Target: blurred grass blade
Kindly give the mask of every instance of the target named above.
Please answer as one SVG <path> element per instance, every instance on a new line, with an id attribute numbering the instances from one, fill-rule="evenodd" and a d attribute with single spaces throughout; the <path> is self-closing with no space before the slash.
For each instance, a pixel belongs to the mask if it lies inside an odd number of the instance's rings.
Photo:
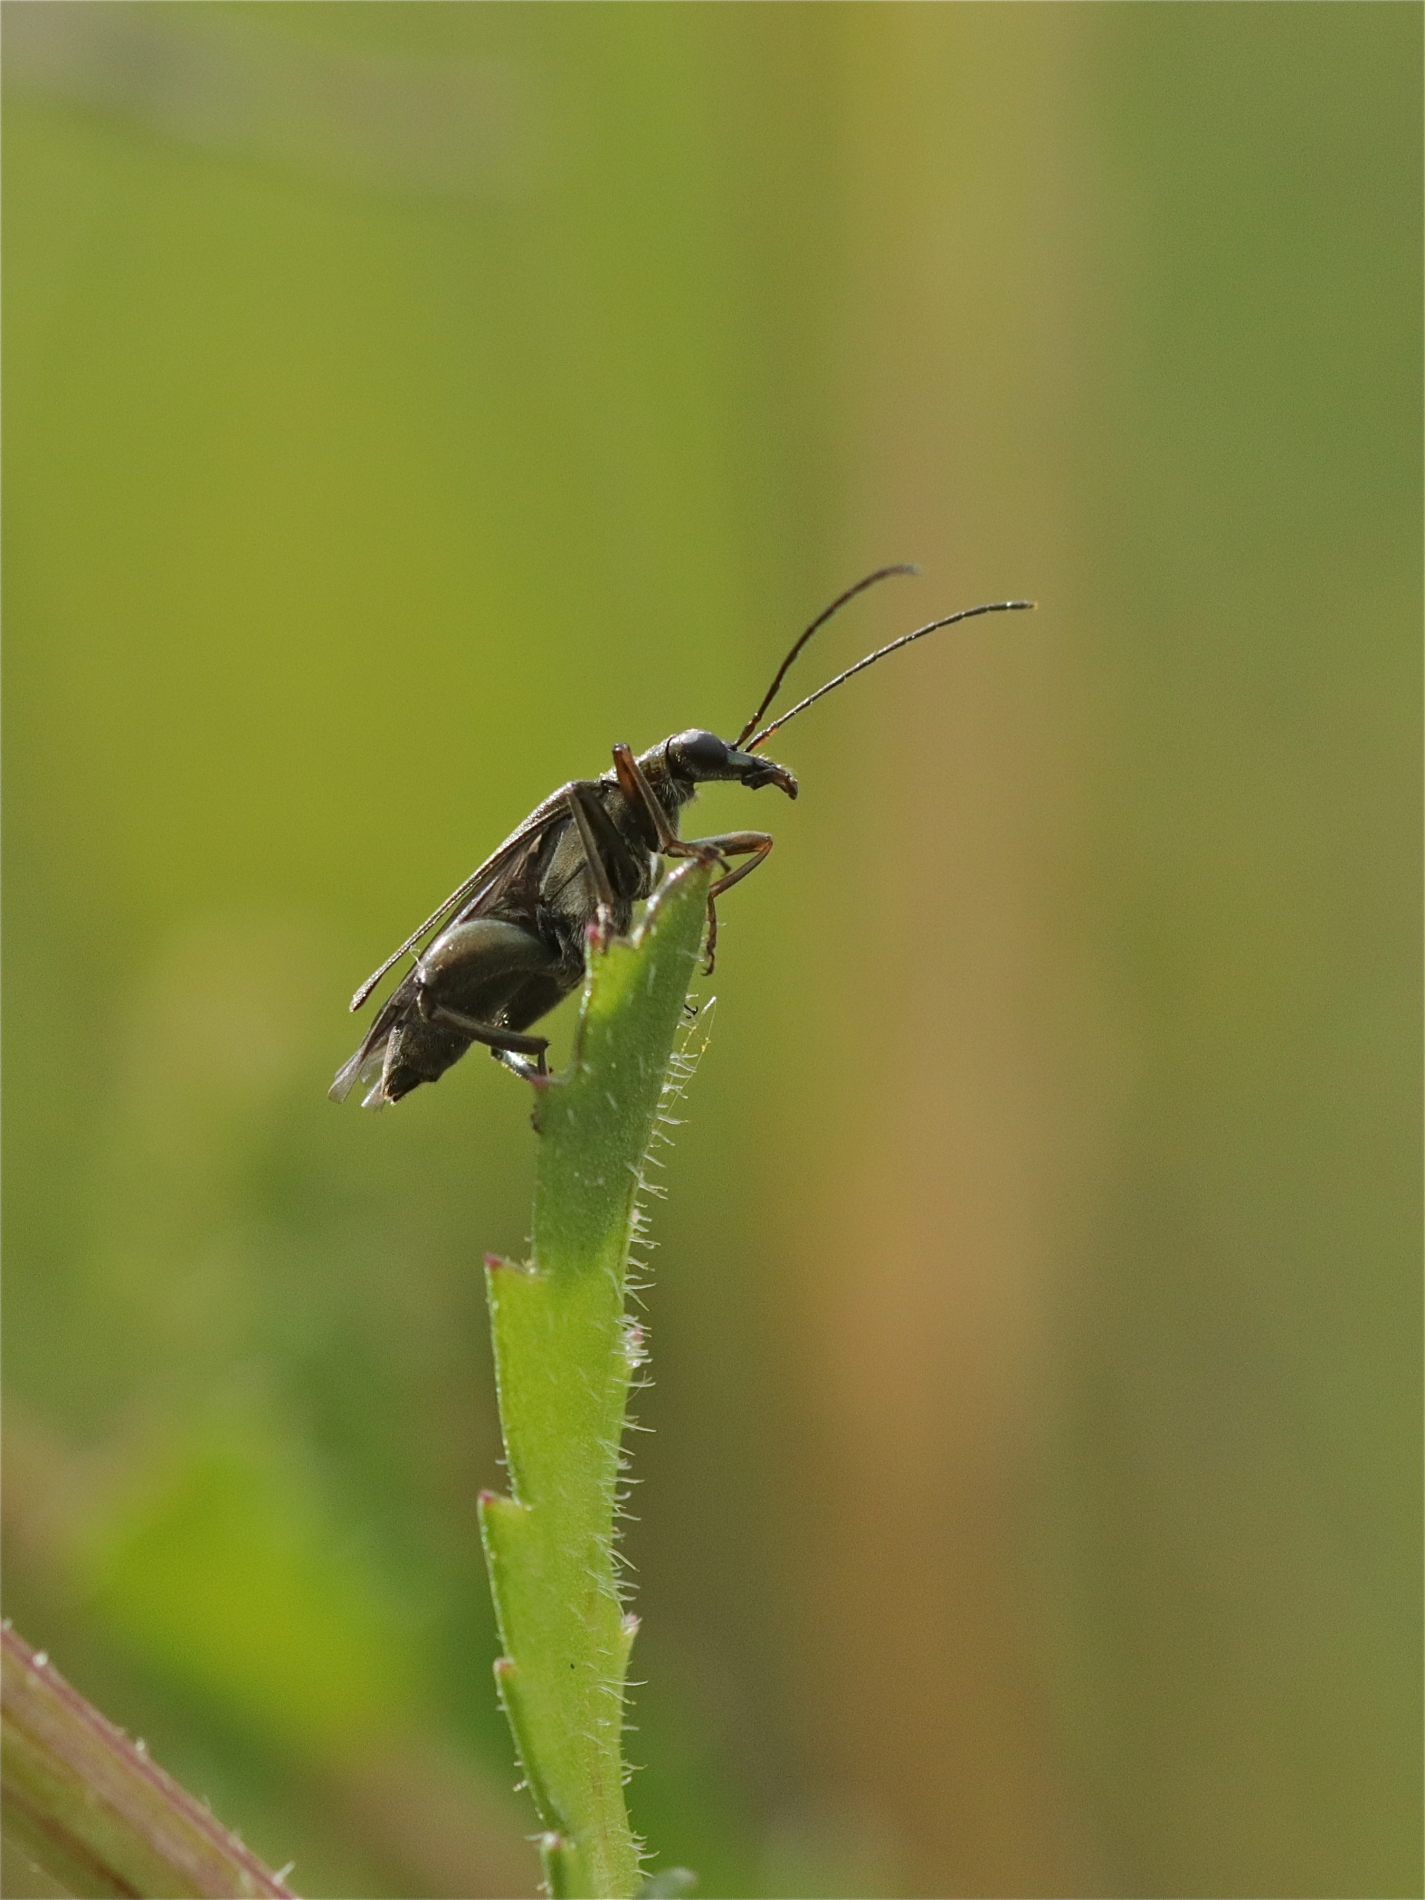
<path id="1" fill-rule="evenodd" d="M 569 1077 L 547 1088 L 542 1098 L 532 1263 L 487 1262 L 496 1369 L 511 1496 L 481 1498 L 482 1528 L 504 1654 L 496 1667 L 499 1690 L 545 1834 L 540 1845 L 552 1895 L 632 1896 L 640 1886 L 639 1849 L 627 1821 L 621 1744 L 627 1659 L 637 1622 L 625 1615 L 615 1571 L 614 1533 L 627 1391 L 642 1354 L 639 1331 L 625 1313 L 626 1272 L 641 1220 L 637 1199 L 662 1100 L 680 1085 L 669 1069 L 706 914 L 709 870 L 688 862 L 664 880 L 635 939 L 593 952 Z"/>
<path id="2" fill-rule="evenodd" d="M 0 1727 L 0 1756 L 5 1832 L 74 1896 L 171 1896 L 175 1897 L 290 1896 L 291 1891 L 252 1852 L 64 1680 L 47 1661 L 7 1627 L 0 1631 L 3 1648 L 3 1723 Z"/>

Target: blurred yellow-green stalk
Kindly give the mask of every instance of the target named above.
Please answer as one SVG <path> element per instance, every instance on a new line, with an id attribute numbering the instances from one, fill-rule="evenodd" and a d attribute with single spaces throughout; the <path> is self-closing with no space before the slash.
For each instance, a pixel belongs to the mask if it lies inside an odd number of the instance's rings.
<path id="1" fill-rule="evenodd" d="M 1039 614 L 977 621 L 887 663 L 778 736 L 803 798 L 707 796 L 709 826 L 770 824 L 777 852 L 725 905 L 716 1027 L 666 1179 L 630 1553 L 640 1581 L 635 1821 L 710 1896 L 1419 1894 L 1418 757 L 1421 12 L 1401 5 L 33 4 L 5 7 L 7 1609 L 31 1640 L 309 1895 L 520 1895 L 538 1876 L 489 1670 L 495 1650 L 473 1503 L 500 1475 L 479 1258 L 522 1251 L 534 1166 L 526 1091 L 479 1056 L 379 1118 L 324 1098 L 357 1033 L 344 1002 L 363 974 L 553 786 L 691 723 L 736 732 L 799 626 L 857 574 L 891 559 L 923 563 L 825 630 L 802 687 L 936 612 L 1029 593 Z M 50 1891 L 16 1861 L 6 1893 Z"/>

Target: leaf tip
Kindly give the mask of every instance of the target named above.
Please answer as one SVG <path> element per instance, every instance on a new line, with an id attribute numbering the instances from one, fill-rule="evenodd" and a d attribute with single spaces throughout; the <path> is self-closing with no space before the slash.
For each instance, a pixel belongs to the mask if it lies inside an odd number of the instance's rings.
<path id="1" fill-rule="evenodd" d="M 504 1272 L 511 1273 L 528 1278 L 538 1278 L 538 1271 L 532 1262 L 517 1261 L 494 1253 L 486 1252 L 483 1257 L 484 1266 L 488 1275 Z"/>

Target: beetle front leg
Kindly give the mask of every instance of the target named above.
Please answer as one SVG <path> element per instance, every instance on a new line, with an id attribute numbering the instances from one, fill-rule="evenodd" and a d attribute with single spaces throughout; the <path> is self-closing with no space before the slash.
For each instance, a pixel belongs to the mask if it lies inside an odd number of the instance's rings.
<path id="1" fill-rule="evenodd" d="M 710 888 L 708 900 L 708 927 L 707 960 L 704 967 L 704 975 L 711 975 L 714 969 L 718 926 L 715 903 L 727 890 L 747 876 L 763 862 L 773 846 L 774 840 L 771 835 L 758 832 L 741 832 L 688 841 L 692 845 L 703 847 L 723 861 L 731 857 L 746 856 L 748 861 L 717 879 Z"/>
<path id="2" fill-rule="evenodd" d="M 710 887 L 708 903 L 708 951 L 704 974 L 713 974 L 717 935 L 716 898 L 756 868 L 771 850 L 774 840 L 768 833 L 740 832 L 690 840 L 679 839 L 631 749 L 622 743 L 613 748 L 616 775 L 622 791 L 645 810 L 657 834 L 657 851 L 664 856 L 692 858 L 724 865 L 729 857 L 748 855 L 749 862 L 720 876 Z"/>
<path id="3" fill-rule="evenodd" d="M 630 747 L 619 743 L 613 749 L 616 777 L 626 797 L 645 812 L 656 835 L 656 851 L 662 856 L 697 858 L 715 862 L 722 856 L 717 849 L 720 840 L 684 840 L 679 837 L 662 805 L 657 798 Z"/>

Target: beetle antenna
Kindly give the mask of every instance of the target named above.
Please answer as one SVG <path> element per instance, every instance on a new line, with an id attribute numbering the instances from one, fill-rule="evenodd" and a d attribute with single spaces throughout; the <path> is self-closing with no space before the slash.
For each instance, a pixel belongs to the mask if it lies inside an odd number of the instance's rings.
<path id="1" fill-rule="evenodd" d="M 789 669 L 810 638 L 844 605 L 871 586 L 889 577 L 901 575 L 917 575 L 922 571 L 916 564 L 907 563 L 885 566 L 868 575 L 838 596 L 807 628 L 794 643 L 776 674 L 760 705 L 741 730 L 735 745 L 741 747 L 773 701 Z"/>
<path id="2" fill-rule="evenodd" d="M 1014 600 L 985 604 L 964 610 L 927 624 L 873 652 L 802 700 L 786 713 L 746 741 L 745 749 L 750 752 L 801 712 L 835 688 L 891 653 L 937 630 L 986 613 L 1030 609 L 1036 606 L 1037 602 L 1026 600 Z M 892 569 L 885 572 L 904 571 Z"/>

